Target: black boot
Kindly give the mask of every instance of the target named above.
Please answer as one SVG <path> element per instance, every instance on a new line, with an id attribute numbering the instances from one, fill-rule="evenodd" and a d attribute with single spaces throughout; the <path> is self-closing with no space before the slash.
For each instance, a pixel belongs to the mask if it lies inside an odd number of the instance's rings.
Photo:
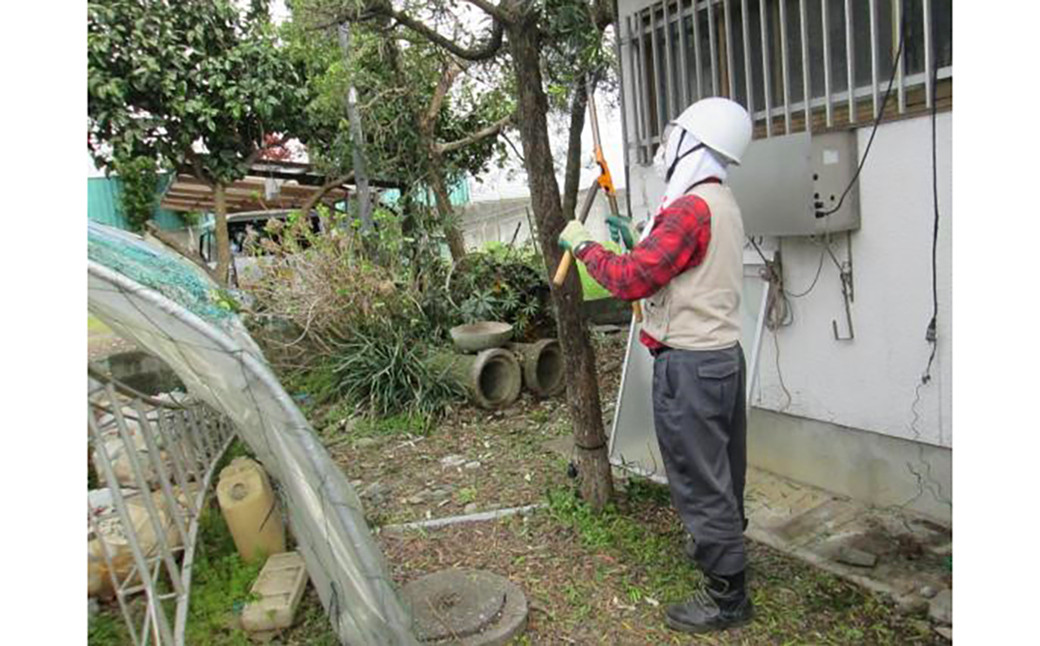
<path id="1" fill-rule="evenodd" d="M 681 604 L 676 604 L 666 608 L 666 623 L 673 629 L 690 633 L 700 633 L 737 627 L 745 625 L 753 619 L 754 613 L 752 602 L 746 590 L 744 571 L 734 575 L 722 576 L 708 574 L 705 589 L 698 592 L 693 599 Z"/>

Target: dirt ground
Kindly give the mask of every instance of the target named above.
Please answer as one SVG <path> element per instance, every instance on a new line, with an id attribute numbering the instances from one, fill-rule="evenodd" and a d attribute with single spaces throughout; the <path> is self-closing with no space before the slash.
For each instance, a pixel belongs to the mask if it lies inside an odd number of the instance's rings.
<path id="1" fill-rule="evenodd" d="M 681 550 L 682 531 L 664 488 L 641 481 L 618 481 L 618 501 L 602 515 L 593 514 L 573 495 L 574 482 L 567 475 L 567 460 L 552 447 L 563 445 L 571 432 L 562 397 L 539 401 L 526 394 L 511 408 L 492 413 L 461 404 L 426 434 L 407 417 L 374 422 L 328 419 L 319 410 L 310 415 L 316 429 L 359 493 L 398 585 L 450 566 L 485 569 L 507 577 L 522 587 L 529 603 L 528 629 L 512 644 L 922 644 L 945 643 L 924 617 L 901 614 L 890 602 L 763 545 L 749 541 L 749 580 L 757 614 L 756 622 L 742 629 L 695 638 L 668 630 L 662 617 L 665 605 L 690 597 L 701 579 Z M 626 334 L 595 334 L 605 429 L 611 424 Z M 298 624 L 275 642 L 283 644 L 332 644 L 335 640 L 312 588 L 307 591 Z M 543 507 L 529 515 L 425 530 L 386 530 L 388 525 L 533 504 Z M 87 336 L 92 357 L 123 348 L 125 344 L 91 319 Z M 230 632 L 212 643 L 238 643 L 239 636 Z"/>
<path id="2" fill-rule="evenodd" d="M 700 577 L 681 552 L 682 531 L 664 488 L 642 482 L 619 482 L 618 503 L 602 517 L 591 514 L 573 495 L 573 481 L 567 477 L 567 460 L 551 448 L 571 433 L 562 398 L 538 401 L 525 394 L 511 409 L 492 413 L 464 406 L 453 411 L 427 436 L 407 427 L 407 422 L 378 428 L 344 421 L 321 431 L 330 450 L 356 486 L 373 527 L 534 504 L 546 506 L 530 515 L 436 529 L 377 531 L 395 580 L 401 584 L 446 567 L 482 568 L 510 578 L 524 589 L 530 604 L 528 632 L 516 644 L 791 644 L 913 644 L 944 643 L 924 618 L 899 614 L 891 604 L 857 587 L 767 547 L 749 541 L 750 580 L 759 618 L 750 627 L 696 640 L 668 630 L 663 621 L 663 606 L 689 597 L 696 588 Z M 596 336 L 605 428 L 609 429 L 626 336 L 620 333 Z"/>

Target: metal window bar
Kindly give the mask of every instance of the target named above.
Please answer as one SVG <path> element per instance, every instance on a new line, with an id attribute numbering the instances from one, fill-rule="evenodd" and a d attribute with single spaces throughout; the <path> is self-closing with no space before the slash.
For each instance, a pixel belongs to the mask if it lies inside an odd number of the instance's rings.
<path id="1" fill-rule="evenodd" d="M 897 49 L 903 37 L 903 0 L 892 0 L 893 6 L 893 15 L 895 36 L 893 41 L 892 50 L 892 56 L 895 57 Z M 897 76 L 896 81 L 898 93 L 898 110 L 899 114 L 904 114 L 906 105 L 904 72 L 906 57 L 905 53 L 906 49 L 904 44 L 904 54 L 897 63 Z"/>
<path id="2" fill-rule="evenodd" d="M 855 48 L 853 24 L 853 13 L 852 0 L 845 0 L 844 6 L 845 20 L 845 30 L 847 69 L 848 119 L 849 124 L 853 124 L 857 122 L 856 110 L 855 87 Z"/>
<path id="3" fill-rule="evenodd" d="M 660 48 L 658 44 L 656 12 L 652 7 L 649 12 L 650 16 L 650 32 L 652 59 L 652 70 L 656 94 L 655 108 L 656 126 L 653 130 L 654 141 L 659 143 L 664 126 L 667 121 L 667 100 L 668 88 L 661 81 L 658 62 L 660 58 Z"/>
<path id="4" fill-rule="evenodd" d="M 736 93 L 735 82 L 733 32 L 732 28 L 730 0 L 724 0 L 724 20 L 727 68 L 727 81 L 728 97 L 733 100 L 736 100 Z"/>
<path id="5" fill-rule="evenodd" d="M 766 137 L 772 136 L 772 118 L 773 114 L 772 109 L 771 86 L 768 32 L 768 13 L 766 9 L 765 0 L 759 0 L 760 25 L 764 92 Z"/>
<path id="6" fill-rule="evenodd" d="M 802 58 L 803 94 L 803 98 L 805 118 L 805 131 L 811 133 L 812 127 L 811 86 L 811 81 L 808 36 L 808 19 L 806 7 L 806 0 L 799 0 L 800 20 L 800 27 Z"/>
<path id="7" fill-rule="evenodd" d="M 681 84 L 683 103 L 683 109 L 692 103 L 690 92 L 687 56 L 688 46 L 688 40 L 685 25 L 685 20 L 686 12 L 683 5 L 683 0 L 680 0 L 678 6 L 679 10 L 677 19 L 678 21 L 680 46 L 680 64 L 682 76 L 681 80 Z"/>
<path id="8" fill-rule="evenodd" d="M 719 96 L 718 84 L 719 80 L 717 46 L 715 32 L 715 17 L 713 8 L 715 0 L 707 0 L 707 22 L 709 41 L 709 47 L 711 71 L 712 96 Z"/>
<path id="9" fill-rule="evenodd" d="M 697 96 L 697 101 L 705 97 L 705 95 L 702 78 L 701 43 L 699 29 L 699 11 L 697 7 L 697 0 L 693 0 L 691 6 L 692 8 L 691 13 L 694 42 L 694 50 Z"/>
<path id="10" fill-rule="evenodd" d="M 925 87 L 926 107 L 931 108 L 933 100 L 933 84 L 932 77 L 933 57 L 935 54 L 933 51 L 934 44 L 932 38 L 933 25 L 932 18 L 931 4 L 930 0 L 922 0 L 922 7 L 924 30 L 924 57 Z"/>
<path id="11" fill-rule="evenodd" d="M 627 97 L 632 96 L 625 91 L 625 84 L 626 78 L 621 76 L 619 86 L 619 98 L 622 133 L 628 133 L 628 127 L 626 111 L 628 104 Z M 615 49 L 614 53 L 619 64 L 623 64 L 622 46 L 627 43 L 627 40 L 620 37 L 618 33 L 620 25 L 616 25 L 615 30 Z M 622 149 L 623 153 L 623 162 L 624 166 L 623 170 L 626 175 L 626 185 L 627 183 L 627 174 L 630 167 L 630 156 L 629 145 L 626 141 Z M 534 235 L 528 218 L 527 240 L 533 239 Z M 522 207 L 511 211 L 518 212 L 525 209 Z M 626 211 L 631 210 L 626 208 Z"/>
<path id="12" fill-rule="evenodd" d="M 644 129 L 642 142 L 644 147 L 644 157 L 647 163 L 652 160 L 652 150 L 651 146 L 653 134 L 651 117 L 650 113 L 649 86 L 649 78 L 647 66 L 646 45 L 643 33 L 642 17 L 639 17 L 639 42 L 640 44 L 638 53 L 640 66 L 642 71 L 641 78 L 640 94 L 642 98 Z"/>
<path id="13" fill-rule="evenodd" d="M 200 511 L 217 463 L 234 437 L 230 423 L 202 404 L 186 408 L 142 397 L 120 398 L 112 381 L 100 388 L 88 389 L 88 427 L 94 449 L 95 463 L 109 489 L 113 505 L 109 517 L 120 524 L 132 562 L 125 572 L 116 571 L 115 555 L 92 509 L 88 504 L 88 526 L 98 541 L 100 555 L 134 645 L 180 646 L 184 644 L 194 550 L 197 543 Z M 154 544 L 147 545 L 138 534 L 130 504 L 143 506 L 144 512 L 139 521 L 154 534 Z M 122 472 L 128 467 L 132 481 L 121 483 L 116 470 L 114 448 L 119 447 Z M 185 449 L 194 450 L 194 445 L 207 447 L 195 455 L 206 459 L 194 469 L 185 456 Z M 142 610 L 127 602 L 130 597 L 143 592 L 146 600 Z M 128 484 L 139 490 L 131 499 L 121 488 Z M 173 624 L 163 602 L 174 604 Z M 210 435 L 204 440 L 186 429 Z M 143 441 L 144 449 L 133 439 L 139 434 Z M 134 416 L 123 412 L 124 407 L 134 411 Z M 180 488 L 180 496 L 176 495 L 172 483 Z M 158 492 L 150 490 L 158 479 Z M 98 401 L 100 394 L 108 401 L 104 404 Z"/>
<path id="14" fill-rule="evenodd" d="M 665 50 L 666 74 L 668 82 L 666 89 L 666 107 L 667 117 L 666 122 L 669 121 L 677 115 L 677 107 L 675 104 L 674 89 L 672 85 L 674 78 L 674 68 L 672 52 L 672 42 L 671 33 L 672 23 L 669 10 L 670 0 L 666 0 L 663 4 L 664 22 Z"/>
<path id="15" fill-rule="evenodd" d="M 752 53 L 749 34 L 749 25 L 748 0 L 741 0 L 742 30 L 742 39 L 744 59 L 746 92 L 746 107 L 750 113 L 754 114 L 754 105 L 753 88 L 754 84 L 752 68 Z"/>
<path id="16" fill-rule="evenodd" d="M 817 4 L 802 0 L 798 4 L 803 93 L 800 101 L 792 102 L 787 4 L 781 3 L 771 25 L 766 0 L 759 0 L 761 56 L 765 106 L 755 106 L 752 56 L 757 56 L 750 34 L 751 17 L 748 0 L 741 0 L 741 26 L 746 91 L 745 105 L 755 122 L 766 121 L 766 136 L 773 136 L 772 120 L 783 118 L 786 133 L 791 129 L 791 113 L 804 113 L 806 131 L 812 132 L 813 113 L 824 115 L 827 128 L 835 127 L 835 105 L 847 105 L 849 126 L 858 123 L 857 105 L 872 101 L 874 118 L 881 111 L 880 88 L 886 83 L 887 67 L 881 58 L 882 36 L 881 14 L 877 0 L 868 0 L 869 42 L 856 40 L 852 0 L 836 5 L 845 9 L 844 24 L 845 47 L 832 53 L 829 0 L 822 0 Z M 707 21 L 713 92 L 717 96 L 722 74 L 719 65 L 721 42 L 716 42 L 714 5 L 721 1 L 725 25 L 728 96 L 736 96 L 733 41 L 732 8 L 728 0 L 692 0 L 688 5 L 680 0 L 676 6 L 659 4 L 636 13 L 637 31 L 626 18 L 630 68 L 635 70 L 632 88 L 637 97 L 632 107 L 637 117 L 636 137 L 641 163 L 648 163 L 661 134 L 653 121 L 662 111 L 668 115 L 707 94 L 702 74 L 702 44 L 699 17 L 703 11 Z M 923 89 L 925 107 L 932 107 L 935 83 L 952 78 L 952 64 L 939 68 L 931 75 L 937 53 L 933 25 L 935 9 L 931 0 L 922 0 L 920 17 L 924 25 L 924 71 L 908 74 L 904 56 L 895 66 L 899 114 L 907 111 L 907 95 L 910 89 Z M 809 20 L 811 7 L 820 12 L 823 59 L 823 92 L 813 95 Z M 892 57 L 903 36 L 906 6 L 901 0 L 891 0 Z M 667 53 L 671 66 L 668 79 L 661 79 L 660 64 L 669 65 L 668 58 L 662 60 L 656 30 L 659 23 L 655 11 L 665 14 Z M 869 46 L 870 80 L 859 86 L 856 80 L 856 50 Z M 833 85 L 833 66 L 844 66 L 847 76 L 846 87 L 839 92 Z M 675 41 L 669 29 L 674 22 L 679 28 L 680 57 L 678 63 L 670 52 Z M 780 86 L 774 95 L 771 58 L 779 55 Z M 693 83 L 688 70 L 691 61 L 695 67 L 696 96 L 691 97 Z M 674 85 L 676 68 L 682 68 L 680 95 Z M 693 42 L 690 46 L 685 20 L 691 20 Z M 657 98 L 657 115 L 650 115 L 652 100 Z M 779 38 L 769 39 L 770 29 L 780 29 Z M 674 106 L 676 95 L 684 99 L 683 106 Z"/>
<path id="17" fill-rule="evenodd" d="M 642 89 L 642 75 L 639 71 L 638 45 L 633 35 L 632 26 L 632 16 L 627 16 L 625 22 L 626 37 L 625 41 L 628 46 L 629 69 L 634 71 L 629 76 L 631 77 L 632 95 L 633 127 L 635 135 L 635 142 L 636 156 L 639 163 L 646 163 L 643 151 L 643 142 L 645 138 L 642 115 L 642 103 L 644 99 L 644 93 Z"/>
<path id="18" fill-rule="evenodd" d="M 784 115 L 785 134 L 790 134 L 791 128 L 790 87 L 789 56 L 787 34 L 786 0 L 780 0 L 779 5 L 781 56 L 782 63 L 781 68 Z"/>
<path id="19" fill-rule="evenodd" d="M 833 127 L 833 120 L 831 94 L 831 56 L 829 30 L 829 21 L 828 0 L 820 0 L 821 11 L 822 29 L 823 60 L 824 66 L 824 96 L 826 100 L 825 104 L 826 126 L 829 128 Z"/>
<path id="20" fill-rule="evenodd" d="M 879 38 L 876 0 L 869 0 L 870 29 L 871 49 L 871 75 L 873 106 L 873 117 L 876 119 L 880 110 L 879 79 L 879 47 L 878 40 Z"/>

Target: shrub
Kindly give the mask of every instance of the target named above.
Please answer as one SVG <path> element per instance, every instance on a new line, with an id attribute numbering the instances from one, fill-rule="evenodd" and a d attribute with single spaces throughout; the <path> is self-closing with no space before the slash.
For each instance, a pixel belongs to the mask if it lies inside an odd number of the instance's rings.
<path id="1" fill-rule="evenodd" d="M 457 306 L 456 322 L 470 323 L 485 320 L 494 320 L 513 323 L 517 339 L 534 338 L 553 328 L 552 314 L 549 305 L 549 287 L 540 260 L 531 247 L 518 249 L 498 243 L 492 243 L 482 252 L 469 254 L 456 265 L 450 278 L 449 300 Z"/>
<path id="2" fill-rule="evenodd" d="M 265 238 L 254 237 L 246 244 L 259 253 L 259 276 L 248 287 L 256 299 L 251 328 L 272 361 L 317 404 L 335 401 L 372 416 L 414 412 L 428 418 L 435 415 L 450 401 L 462 394 L 428 360 L 426 349 L 442 340 L 444 333 L 424 308 L 424 304 L 444 299 L 426 289 L 436 281 L 439 261 L 421 257 L 401 234 L 399 224 L 384 213 L 375 218 L 380 228 L 366 241 L 349 221 L 324 214 L 325 233 L 314 233 L 303 217 L 290 217 L 287 223 L 272 223 Z"/>

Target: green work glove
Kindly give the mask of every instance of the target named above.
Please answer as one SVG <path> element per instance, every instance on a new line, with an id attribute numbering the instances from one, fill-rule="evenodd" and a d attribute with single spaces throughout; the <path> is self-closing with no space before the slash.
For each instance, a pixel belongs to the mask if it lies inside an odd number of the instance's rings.
<path id="1" fill-rule="evenodd" d="M 637 235 L 632 223 L 632 219 L 628 217 L 611 215 L 606 218 L 606 222 L 610 233 L 611 239 L 615 242 L 623 245 L 625 249 L 629 251 L 634 248 Z"/>
<path id="2" fill-rule="evenodd" d="M 585 242 L 595 241 L 579 220 L 572 220 L 566 226 L 559 236 L 558 244 L 562 248 L 573 253 Z"/>

